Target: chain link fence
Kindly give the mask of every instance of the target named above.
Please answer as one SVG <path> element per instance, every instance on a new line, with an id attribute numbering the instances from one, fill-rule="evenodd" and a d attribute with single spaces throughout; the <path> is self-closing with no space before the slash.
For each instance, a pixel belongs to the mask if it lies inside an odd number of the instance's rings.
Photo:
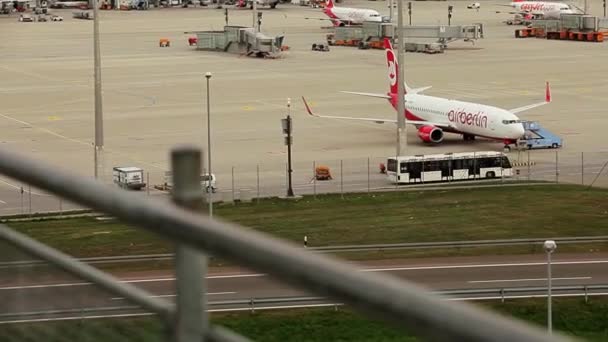
<path id="1" fill-rule="evenodd" d="M 412 185 L 396 185 L 388 181 L 386 175 L 380 172 L 380 165 L 386 163 L 386 157 L 371 157 L 338 160 L 322 159 L 311 161 L 293 160 L 292 185 L 295 195 L 312 195 L 332 193 L 339 194 L 354 192 L 390 191 L 406 189 Z M 565 184 L 577 184 L 592 187 L 608 187 L 608 152 L 565 152 L 561 150 L 526 150 L 508 152 L 514 170 L 512 177 L 501 179 L 503 185 L 514 181 L 523 182 L 545 182 Z M 254 201 L 260 198 L 283 196 L 287 195 L 288 181 L 288 173 L 286 161 L 244 165 L 222 165 L 214 166 L 213 171 L 217 180 L 217 191 L 210 196 L 217 202 Z M 7 186 L 0 190 L 0 216 L 15 215 L 32 216 L 38 213 L 54 212 L 68 215 L 70 211 L 84 208 L 25 184 L 5 180 Z M 157 167 L 146 168 L 143 164 L 145 187 L 138 193 L 142 196 L 152 196 L 168 201 L 167 172 Z M 329 180 L 321 180 L 315 178 L 315 170 L 319 167 L 327 167 L 331 176 Z M 110 169 L 99 178 L 104 182 L 112 184 L 112 174 Z"/>

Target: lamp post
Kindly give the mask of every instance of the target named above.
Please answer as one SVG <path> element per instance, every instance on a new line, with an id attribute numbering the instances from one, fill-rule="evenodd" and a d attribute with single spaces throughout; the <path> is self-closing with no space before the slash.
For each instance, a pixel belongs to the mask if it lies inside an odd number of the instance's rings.
<path id="1" fill-rule="evenodd" d="M 452 15 L 453 7 L 454 6 L 450 5 L 448 7 L 448 26 L 451 26 L 451 19 Z"/>
<path id="2" fill-rule="evenodd" d="M 99 39 L 99 19 L 98 10 L 99 4 L 97 0 L 92 0 L 94 21 L 93 35 L 94 43 L 94 78 L 95 130 L 94 157 L 94 174 L 96 179 L 99 177 L 103 177 L 103 148 L 104 144 L 103 127 L 102 91 L 101 74 L 100 42 Z"/>
<path id="3" fill-rule="evenodd" d="M 547 308 L 547 327 L 549 335 L 552 335 L 552 285 L 551 262 L 551 256 L 557 247 L 555 241 L 550 240 L 545 241 L 543 246 L 547 254 L 547 275 L 548 285 Z"/>
<path id="4" fill-rule="evenodd" d="M 407 148 L 407 132 L 405 112 L 405 101 L 404 72 L 404 58 L 405 40 L 403 26 L 403 0 L 398 0 L 397 13 L 398 26 L 397 27 L 397 76 L 396 78 L 398 82 L 397 101 L 397 142 L 396 155 L 399 156 L 404 155 Z"/>
<path id="5" fill-rule="evenodd" d="M 209 86 L 212 75 L 210 72 L 206 72 L 205 76 L 206 80 L 207 104 L 207 147 L 208 165 L 207 186 L 206 190 L 208 194 L 208 204 L 209 208 L 208 211 L 209 217 L 213 217 L 213 207 L 212 194 L 213 190 L 212 185 L 212 179 L 211 156 L 211 132 L 210 99 L 210 88 Z"/>
<path id="6" fill-rule="evenodd" d="M 290 116 L 290 99 L 287 100 L 288 113 L 286 118 L 282 120 L 282 125 L 283 133 L 286 134 L 285 139 L 285 143 L 288 148 L 288 165 L 287 169 L 288 177 L 288 182 L 287 197 L 294 197 L 294 194 L 292 184 L 292 176 L 291 149 L 292 141 L 293 143 L 291 132 L 292 134 L 292 120 Z"/>

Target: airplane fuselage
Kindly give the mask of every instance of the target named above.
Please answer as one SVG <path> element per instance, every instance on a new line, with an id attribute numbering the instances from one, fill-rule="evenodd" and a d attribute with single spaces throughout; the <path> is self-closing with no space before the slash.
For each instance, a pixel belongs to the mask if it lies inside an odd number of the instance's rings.
<path id="1" fill-rule="evenodd" d="M 510 5 L 517 10 L 523 12 L 529 13 L 535 16 L 539 16 L 545 19 L 559 19 L 561 14 L 572 14 L 576 13 L 568 4 L 556 2 L 525 1 L 519 2 L 512 2 Z"/>
<path id="2" fill-rule="evenodd" d="M 449 132 L 485 137 L 512 143 L 524 135 L 524 128 L 519 118 L 514 114 L 506 110 L 492 106 L 417 94 L 405 94 L 406 119 L 416 121 L 427 121 L 437 123 L 442 123 L 454 129 L 443 129 Z M 396 110 L 397 104 L 397 95 L 387 94 L 391 97 L 389 101 Z"/>
<path id="3" fill-rule="evenodd" d="M 342 25 L 346 23 L 351 24 L 361 24 L 366 21 L 378 22 L 382 22 L 382 17 L 377 11 L 369 9 L 350 8 L 342 7 L 329 7 L 324 9 L 324 13 L 331 19 L 333 20 L 334 24 L 338 26 Z"/>

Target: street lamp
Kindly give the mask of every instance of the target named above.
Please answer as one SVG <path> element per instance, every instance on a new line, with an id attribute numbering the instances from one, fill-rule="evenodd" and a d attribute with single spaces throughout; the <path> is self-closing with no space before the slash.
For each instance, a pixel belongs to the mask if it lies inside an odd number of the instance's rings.
<path id="1" fill-rule="evenodd" d="M 292 120 L 290 114 L 290 99 L 287 99 L 288 114 L 285 119 L 281 119 L 283 132 L 286 136 L 285 137 L 285 145 L 287 145 L 288 151 L 288 164 L 287 168 L 288 178 L 288 182 L 287 197 L 289 198 L 294 197 L 294 194 L 292 184 L 292 164 L 291 147 L 293 142 L 292 133 Z"/>
<path id="2" fill-rule="evenodd" d="M 551 256 L 557 247 L 555 241 L 550 240 L 545 241 L 543 246 L 545 251 L 547 254 L 547 275 L 548 285 L 547 308 L 547 326 L 549 335 L 552 335 L 552 286 L 551 263 Z"/>
<path id="3" fill-rule="evenodd" d="M 209 217 L 213 217 L 213 207 L 212 194 L 213 190 L 212 185 L 212 179 L 211 156 L 211 131 L 210 126 L 211 122 L 210 118 L 210 90 L 209 83 L 212 76 L 211 72 L 206 72 L 205 76 L 206 80 L 207 104 L 207 146 L 208 166 L 207 185 L 206 190 L 208 194 L 208 204 L 209 208 L 208 211 Z"/>
<path id="4" fill-rule="evenodd" d="M 451 26 L 451 19 L 452 15 L 453 7 L 454 6 L 450 5 L 448 7 L 448 26 Z"/>

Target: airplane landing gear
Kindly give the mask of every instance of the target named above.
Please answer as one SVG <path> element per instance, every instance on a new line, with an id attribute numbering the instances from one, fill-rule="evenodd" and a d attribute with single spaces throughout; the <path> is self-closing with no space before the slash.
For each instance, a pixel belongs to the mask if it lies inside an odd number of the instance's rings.
<path id="1" fill-rule="evenodd" d="M 504 152 L 510 152 L 511 150 L 510 145 L 505 144 L 504 147 Z"/>
<path id="2" fill-rule="evenodd" d="M 467 134 L 463 134 L 463 140 L 466 141 L 471 141 L 475 140 L 475 136 L 473 135 Z"/>

